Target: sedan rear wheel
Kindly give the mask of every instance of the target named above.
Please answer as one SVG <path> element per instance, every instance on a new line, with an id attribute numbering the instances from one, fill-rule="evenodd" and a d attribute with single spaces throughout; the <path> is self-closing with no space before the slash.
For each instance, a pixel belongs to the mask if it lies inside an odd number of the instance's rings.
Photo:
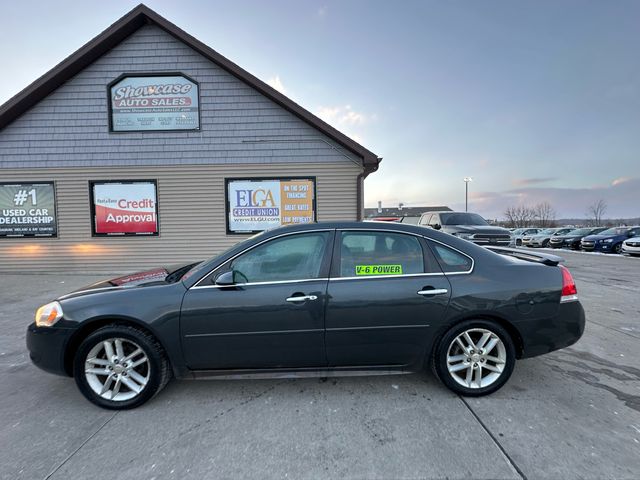
<path id="1" fill-rule="evenodd" d="M 515 348 L 512 340 L 508 333 L 499 325 L 493 321 L 479 320 L 477 321 L 466 321 L 454 327 L 443 336 L 436 349 L 434 360 L 434 366 L 438 376 L 448 388 L 459 394 L 469 396 L 480 396 L 494 392 L 504 385 L 512 373 L 515 361 Z"/>
<path id="2" fill-rule="evenodd" d="M 162 347 L 152 335 L 133 327 L 121 325 L 109 325 L 90 334 L 79 347 L 74 360 L 74 375 L 79 389 L 87 399 L 102 407 L 112 409 L 126 409 L 138 406 L 150 399 L 164 387 L 170 378 L 170 368 Z"/>

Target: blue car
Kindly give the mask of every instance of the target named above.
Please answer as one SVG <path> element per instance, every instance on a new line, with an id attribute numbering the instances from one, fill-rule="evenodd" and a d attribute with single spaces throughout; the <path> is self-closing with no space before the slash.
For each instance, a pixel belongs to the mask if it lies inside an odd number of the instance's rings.
<path id="1" fill-rule="evenodd" d="M 583 238 L 581 242 L 581 248 L 585 251 L 596 251 L 606 253 L 621 253 L 623 241 L 633 237 L 640 236 L 640 226 L 635 226 L 633 227 L 614 227 L 595 235 L 590 235 Z"/>

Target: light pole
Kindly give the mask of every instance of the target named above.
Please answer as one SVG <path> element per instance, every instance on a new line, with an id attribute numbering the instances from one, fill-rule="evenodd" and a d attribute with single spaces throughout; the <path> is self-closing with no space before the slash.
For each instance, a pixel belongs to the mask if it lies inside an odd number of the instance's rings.
<path id="1" fill-rule="evenodd" d="M 468 210 L 468 184 L 472 181 L 472 177 L 466 177 L 462 180 L 465 182 L 465 212 L 469 211 Z"/>

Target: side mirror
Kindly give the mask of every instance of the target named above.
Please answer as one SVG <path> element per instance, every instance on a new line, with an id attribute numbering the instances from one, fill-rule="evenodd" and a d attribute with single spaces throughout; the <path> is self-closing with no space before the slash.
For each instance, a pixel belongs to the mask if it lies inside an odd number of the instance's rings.
<path id="1" fill-rule="evenodd" d="M 226 271 L 215 277 L 215 282 L 214 280 L 215 285 L 224 286 L 231 286 L 235 284 L 233 271 Z"/>
<path id="2" fill-rule="evenodd" d="M 441 229 L 441 225 L 439 224 L 434 224 L 432 227 L 437 230 L 440 230 Z"/>

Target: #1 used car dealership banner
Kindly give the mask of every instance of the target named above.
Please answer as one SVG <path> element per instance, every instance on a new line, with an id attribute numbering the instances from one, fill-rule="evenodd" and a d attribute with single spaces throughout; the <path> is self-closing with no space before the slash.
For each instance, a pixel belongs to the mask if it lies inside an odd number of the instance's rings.
<path id="1" fill-rule="evenodd" d="M 127 76 L 110 87 L 111 131 L 191 130 L 199 129 L 199 108 L 198 85 L 184 76 Z"/>
<path id="2" fill-rule="evenodd" d="M 0 237 L 50 236 L 57 236 L 57 224 L 54 186 L 53 182 L 10 184 L 6 183 L 0 184 Z"/>
<path id="3" fill-rule="evenodd" d="M 315 222 L 315 178 L 295 178 L 280 179 L 227 179 L 226 185 L 227 195 L 227 231 L 234 233 L 246 233 L 262 231 L 283 225 Z"/>
<path id="4" fill-rule="evenodd" d="M 94 235 L 156 235 L 158 231 L 156 184 L 152 181 L 141 181 L 137 182 L 92 182 L 93 231 Z"/>

